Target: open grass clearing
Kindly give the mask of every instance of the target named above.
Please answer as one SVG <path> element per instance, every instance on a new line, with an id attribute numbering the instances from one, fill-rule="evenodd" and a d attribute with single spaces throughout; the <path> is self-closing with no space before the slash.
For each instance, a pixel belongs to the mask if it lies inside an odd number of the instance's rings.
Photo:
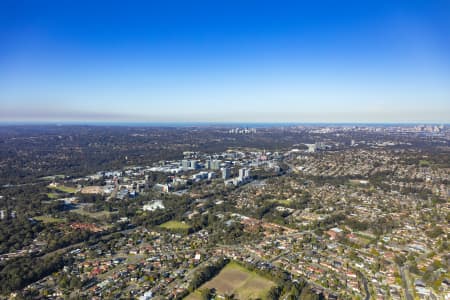
<path id="1" fill-rule="evenodd" d="M 58 175 L 55 175 L 40 177 L 39 180 L 51 180 L 60 179 L 65 177 L 65 175 L 61 174 L 56 174 Z"/>
<path id="2" fill-rule="evenodd" d="M 431 162 L 427 160 L 422 159 L 422 160 L 419 161 L 419 166 L 422 167 L 427 167 L 431 166 Z"/>
<path id="3" fill-rule="evenodd" d="M 58 193 L 47 193 L 48 198 L 51 199 L 57 199 L 61 197 Z"/>
<path id="4" fill-rule="evenodd" d="M 104 211 L 92 212 L 88 211 L 83 208 L 79 208 L 71 210 L 71 212 L 76 213 L 81 215 L 90 217 L 96 219 L 100 221 L 104 220 L 112 214 L 117 213 L 115 212 Z"/>
<path id="5" fill-rule="evenodd" d="M 51 216 L 44 215 L 42 216 L 38 216 L 34 217 L 35 220 L 40 221 L 46 224 L 53 223 L 62 223 L 66 221 L 65 219 L 51 217 Z"/>
<path id="6" fill-rule="evenodd" d="M 194 300 L 201 299 L 200 291 L 205 288 L 214 289 L 216 290 L 217 295 L 221 296 L 234 294 L 237 299 L 267 299 L 268 293 L 275 283 L 245 268 L 234 262 L 231 262 L 224 267 L 219 274 L 201 286 L 193 293 L 192 293 L 185 298 L 187 300 Z"/>
<path id="7" fill-rule="evenodd" d="M 183 222 L 177 221 L 172 220 L 164 223 L 160 225 L 160 227 L 171 230 L 180 230 L 178 229 L 186 230 L 191 228 L 191 226 Z"/>
<path id="8" fill-rule="evenodd" d="M 77 189 L 73 187 L 63 186 L 64 185 L 60 185 L 56 186 L 47 186 L 51 189 L 63 192 L 63 193 L 67 193 L 72 194 L 77 192 Z"/>
<path id="9" fill-rule="evenodd" d="M 367 186 L 369 183 L 369 181 L 364 179 L 349 179 L 349 185 L 352 186 Z"/>
<path id="10" fill-rule="evenodd" d="M 276 203 L 281 205 L 290 206 L 288 205 L 292 204 L 292 200 L 290 199 L 282 199 L 284 200 L 278 199 L 271 199 L 273 200 L 269 200 L 269 202 L 274 203 Z"/>

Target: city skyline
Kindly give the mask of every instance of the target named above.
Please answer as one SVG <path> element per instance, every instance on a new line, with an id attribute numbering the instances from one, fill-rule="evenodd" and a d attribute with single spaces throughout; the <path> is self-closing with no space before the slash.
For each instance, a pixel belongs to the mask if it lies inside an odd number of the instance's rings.
<path id="1" fill-rule="evenodd" d="M 450 5 L 444 1 L 408 1 L 365 3 L 350 2 L 346 5 L 324 1 L 314 4 L 295 2 L 274 3 L 266 2 L 228 2 L 222 5 L 205 2 L 156 4 L 138 3 L 125 7 L 113 2 L 79 3 L 45 2 L 24 4 L 11 1 L 0 4 L 0 105 L 0 122 L 285 122 L 434 123 L 449 123 L 450 119 L 450 25 Z"/>

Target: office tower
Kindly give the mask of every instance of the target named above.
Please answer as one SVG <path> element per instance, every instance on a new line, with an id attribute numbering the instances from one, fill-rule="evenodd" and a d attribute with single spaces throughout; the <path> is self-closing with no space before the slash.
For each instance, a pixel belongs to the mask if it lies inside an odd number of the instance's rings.
<path id="1" fill-rule="evenodd" d="M 226 168 L 228 167 L 222 169 L 222 179 L 226 180 L 226 179 L 230 178 L 231 174 L 231 172 L 230 168 Z"/>

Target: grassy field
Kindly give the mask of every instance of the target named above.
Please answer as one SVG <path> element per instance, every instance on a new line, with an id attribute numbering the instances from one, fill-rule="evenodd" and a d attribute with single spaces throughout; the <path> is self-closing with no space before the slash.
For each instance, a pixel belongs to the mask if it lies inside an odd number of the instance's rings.
<path id="1" fill-rule="evenodd" d="M 349 179 L 349 185 L 352 186 L 365 186 L 370 187 L 370 183 L 367 180 L 363 179 Z"/>
<path id="2" fill-rule="evenodd" d="M 70 187 L 60 185 L 55 187 L 53 186 L 49 186 L 50 189 L 52 189 L 66 193 L 74 193 L 78 190 L 76 188 Z"/>
<path id="3" fill-rule="evenodd" d="M 36 219 L 34 220 L 41 221 L 46 224 L 49 223 L 62 223 L 66 221 L 64 219 L 56 218 L 49 216 L 38 216 L 33 218 Z"/>
<path id="4" fill-rule="evenodd" d="M 274 200 L 269 200 L 270 202 L 275 203 L 282 205 L 289 206 L 292 202 L 292 200 L 290 199 L 286 199 L 282 200 L 278 199 L 272 199 Z"/>
<path id="5" fill-rule="evenodd" d="M 78 208 L 70 211 L 82 215 L 87 216 L 98 220 L 100 221 L 105 220 L 106 217 L 110 216 L 113 212 L 106 211 L 90 212 L 82 208 Z"/>
<path id="6" fill-rule="evenodd" d="M 364 234 L 360 232 L 354 232 L 354 233 L 357 238 L 357 244 L 364 247 L 368 246 L 373 241 L 375 237 L 366 235 L 368 234 Z"/>
<path id="7" fill-rule="evenodd" d="M 61 198 L 59 197 L 61 196 L 57 193 L 47 193 L 48 198 L 53 199 Z"/>
<path id="8" fill-rule="evenodd" d="M 431 162 L 427 160 L 420 160 L 419 162 L 419 166 L 422 167 L 429 167 L 431 164 Z"/>
<path id="9" fill-rule="evenodd" d="M 160 225 L 160 227 L 171 230 L 184 229 L 190 229 L 191 227 L 191 226 L 185 223 L 178 221 L 169 221 Z"/>
<path id="10" fill-rule="evenodd" d="M 58 178 L 63 178 L 66 176 L 62 174 L 57 174 L 59 175 L 55 175 L 42 177 L 38 178 L 41 180 L 54 180 Z"/>
<path id="11" fill-rule="evenodd" d="M 204 284 L 197 290 L 186 297 L 185 300 L 200 300 L 201 298 L 200 290 L 207 288 L 211 289 L 214 288 L 218 295 L 233 294 L 235 295 L 237 299 L 267 299 L 267 295 L 271 287 L 275 285 L 273 282 L 255 273 L 250 271 L 236 263 L 231 262 L 216 276 L 212 279 Z"/>

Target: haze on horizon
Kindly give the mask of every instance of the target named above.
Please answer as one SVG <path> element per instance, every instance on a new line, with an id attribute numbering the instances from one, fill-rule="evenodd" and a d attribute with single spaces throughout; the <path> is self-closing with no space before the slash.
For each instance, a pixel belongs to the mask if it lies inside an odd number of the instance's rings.
<path id="1" fill-rule="evenodd" d="M 450 1 L 374 1 L 228 1 L 221 3 L 210 1 L 146 1 L 129 3 L 110 1 L 1 1 L 0 6 L 0 122 L 307 122 L 450 122 Z"/>

